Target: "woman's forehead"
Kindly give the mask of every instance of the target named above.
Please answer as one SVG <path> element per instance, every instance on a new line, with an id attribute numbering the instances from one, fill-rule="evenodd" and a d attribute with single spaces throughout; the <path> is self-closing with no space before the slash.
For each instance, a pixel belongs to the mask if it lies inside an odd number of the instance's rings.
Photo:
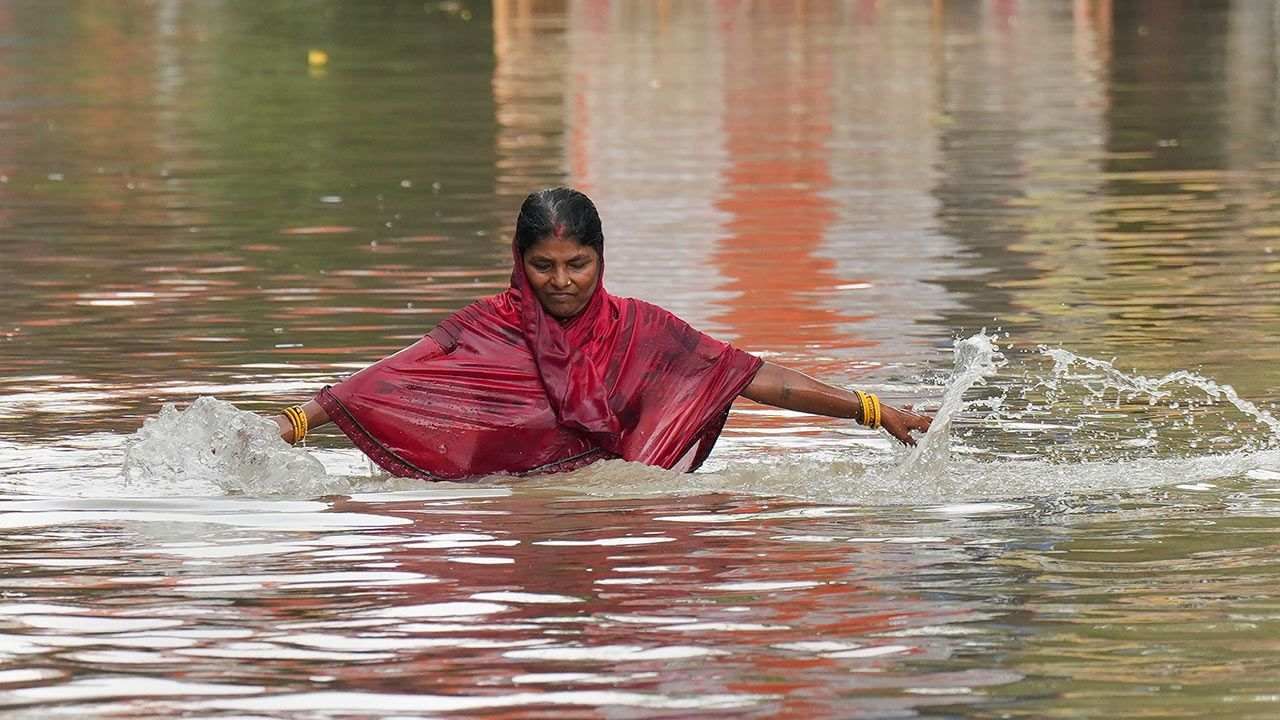
<path id="1" fill-rule="evenodd" d="M 528 249 L 525 254 L 556 259 L 571 259 L 583 254 L 595 256 L 596 252 L 592 247 L 580 243 L 575 239 L 558 236 L 548 236 L 541 239 Z"/>

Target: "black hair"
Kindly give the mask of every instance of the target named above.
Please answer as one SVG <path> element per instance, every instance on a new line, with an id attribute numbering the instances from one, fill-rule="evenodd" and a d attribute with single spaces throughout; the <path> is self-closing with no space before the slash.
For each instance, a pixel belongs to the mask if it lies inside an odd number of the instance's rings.
<path id="1" fill-rule="evenodd" d="M 593 248 L 603 257 L 604 238 L 600 219 L 596 207 L 585 194 L 568 187 L 557 187 L 540 190 L 530 194 L 522 204 L 516 223 L 515 234 L 515 243 L 521 255 L 545 237 L 561 237 L 574 240 L 581 245 Z"/>

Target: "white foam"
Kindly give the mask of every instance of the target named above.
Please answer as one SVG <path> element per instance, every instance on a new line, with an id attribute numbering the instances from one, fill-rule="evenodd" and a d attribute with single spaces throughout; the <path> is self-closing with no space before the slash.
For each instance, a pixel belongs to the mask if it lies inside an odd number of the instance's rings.
<path id="1" fill-rule="evenodd" d="M 350 491 L 349 483 L 327 475 L 323 465 L 302 448 L 291 447 L 281 439 L 275 423 L 256 414 L 239 410 L 229 403 L 210 397 L 200 397 L 183 411 L 167 403 L 157 416 L 147 419 L 128 444 L 122 470 L 126 487 L 131 493 L 139 495 L 190 495 L 236 493 L 255 495 L 298 495 L 311 496 Z"/>

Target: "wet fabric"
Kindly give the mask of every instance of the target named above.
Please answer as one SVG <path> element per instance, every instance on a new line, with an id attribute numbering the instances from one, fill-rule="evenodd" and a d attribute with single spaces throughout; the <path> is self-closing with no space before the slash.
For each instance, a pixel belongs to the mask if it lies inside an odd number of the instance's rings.
<path id="1" fill-rule="evenodd" d="M 584 311 L 564 324 L 547 314 L 529 286 L 518 251 L 513 248 L 514 268 L 509 290 L 478 301 L 447 318 L 417 343 L 322 391 L 316 398 L 339 428 L 378 465 L 394 475 L 430 479 L 456 479 L 500 473 L 518 474 L 572 469 L 603 458 L 618 458 L 683 471 L 695 470 L 709 454 L 722 429 L 732 400 L 749 384 L 762 363 L 758 358 L 699 332 L 665 310 L 643 301 L 612 296 L 604 289 L 603 258 L 597 288 Z"/>

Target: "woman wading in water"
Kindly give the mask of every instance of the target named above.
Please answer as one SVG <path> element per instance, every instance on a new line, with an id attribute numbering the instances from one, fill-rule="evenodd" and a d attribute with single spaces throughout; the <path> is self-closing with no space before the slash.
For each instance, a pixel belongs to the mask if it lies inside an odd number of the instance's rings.
<path id="1" fill-rule="evenodd" d="M 850 419 L 885 431 L 905 444 L 915 444 L 910 432 L 928 430 L 929 417 L 880 403 L 876 395 L 842 389 L 756 357 L 699 332 L 660 307 L 638 300 L 611 296 L 604 287 L 604 240 L 598 212 L 586 195 L 565 187 L 533 192 L 522 205 L 515 229 L 511 286 L 506 292 L 479 300 L 445 319 L 419 342 L 321 391 L 314 399 L 275 418 L 285 441 L 297 442 L 312 428 L 332 421 L 369 457 L 393 475 L 431 479 L 454 479 L 498 473 L 516 474 L 568 470 L 602 459 L 619 458 L 681 471 L 694 471 L 710 453 L 736 396 L 790 410 Z"/>

